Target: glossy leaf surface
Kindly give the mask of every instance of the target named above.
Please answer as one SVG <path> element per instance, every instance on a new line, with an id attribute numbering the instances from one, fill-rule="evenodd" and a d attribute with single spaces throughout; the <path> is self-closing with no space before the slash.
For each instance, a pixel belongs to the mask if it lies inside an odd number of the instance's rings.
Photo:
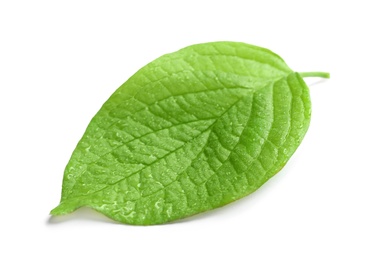
<path id="1" fill-rule="evenodd" d="M 137 72 L 111 96 L 92 120 L 74 152 L 65 170 L 61 202 L 51 213 L 57 215 L 69 213 L 82 206 L 88 206 L 120 222 L 141 225 L 164 223 L 216 208 L 248 195 L 256 190 L 283 167 L 299 145 L 307 130 L 311 114 L 309 91 L 300 75 L 292 71 L 280 57 L 266 49 L 238 42 L 215 42 L 191 46 L 161 57 L 150 63 Z"/>

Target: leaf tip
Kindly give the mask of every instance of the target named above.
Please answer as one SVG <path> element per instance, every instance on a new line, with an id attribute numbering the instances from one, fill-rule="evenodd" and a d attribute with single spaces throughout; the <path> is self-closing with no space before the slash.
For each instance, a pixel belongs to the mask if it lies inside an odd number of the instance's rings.
<path id="1" fill-rule="evenodd" d="M 69 203 L 61 202 L 59 205 L 50 211 L 50 215 L 56 216 L 63 215 L 70 213 L 74 211 L 81 206 L 74 203 Z"/>

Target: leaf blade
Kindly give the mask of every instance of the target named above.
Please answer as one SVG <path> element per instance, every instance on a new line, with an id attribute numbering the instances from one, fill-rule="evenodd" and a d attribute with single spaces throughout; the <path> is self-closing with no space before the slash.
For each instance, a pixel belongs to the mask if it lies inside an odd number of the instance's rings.
<path id="1" fill-rule="evenodd" d="M 91 122 L 73 154 L 65 172 L 61 205 L 51 212 L 56 215 L 70 212 L 81 206 L 89 206 L 118 221 L 131 224 L 158 224 L 192 215 L 224 205 L 249 194 L 257 189 L 283 166 L 294 152 L 307 130 L 310 118 L 310 100 L 307 86 L 298 74 L 292 72 L 280 57 L 267 50 L 238 43 L 221 42 L 191 46 L 174 53 L 163 56 L 141 69 L 117 90 L 104 105 Z"/>

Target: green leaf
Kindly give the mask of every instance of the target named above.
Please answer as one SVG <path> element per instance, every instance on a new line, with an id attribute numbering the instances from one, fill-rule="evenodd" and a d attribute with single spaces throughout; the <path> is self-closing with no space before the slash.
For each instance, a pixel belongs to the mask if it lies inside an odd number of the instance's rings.
<path id="1" fill-rule="evenodd" d="M 50 213 L 54 215 L 66 214 L 84 206 L 92 208 L 119 222 L 138 225 L 158 224 L 179 219 L 222 206 L 252 193 L 282 168 L 302 141 L 310 122 L 311 106 L 308 88 L 299 74 L 292 71 L 279 56 L 266 49 L 242 43 L 232 42 L 214 42 L 191 46 L 161 57 L 145 66 L 125 82 L 107 101 L 91 121 L 73 153 L 64 173 L 61 203 Z"/>

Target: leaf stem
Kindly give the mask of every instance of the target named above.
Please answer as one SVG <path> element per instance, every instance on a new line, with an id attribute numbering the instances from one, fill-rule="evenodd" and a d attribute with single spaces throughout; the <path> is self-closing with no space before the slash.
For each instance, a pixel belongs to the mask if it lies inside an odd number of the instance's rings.
<path id="1" fill-rule="evenodd" d="M 299 73 L 301 77 L 317 77 L 326 78 L 330 78 L 330 74 L 326 72 L 303 72 Z"/>

